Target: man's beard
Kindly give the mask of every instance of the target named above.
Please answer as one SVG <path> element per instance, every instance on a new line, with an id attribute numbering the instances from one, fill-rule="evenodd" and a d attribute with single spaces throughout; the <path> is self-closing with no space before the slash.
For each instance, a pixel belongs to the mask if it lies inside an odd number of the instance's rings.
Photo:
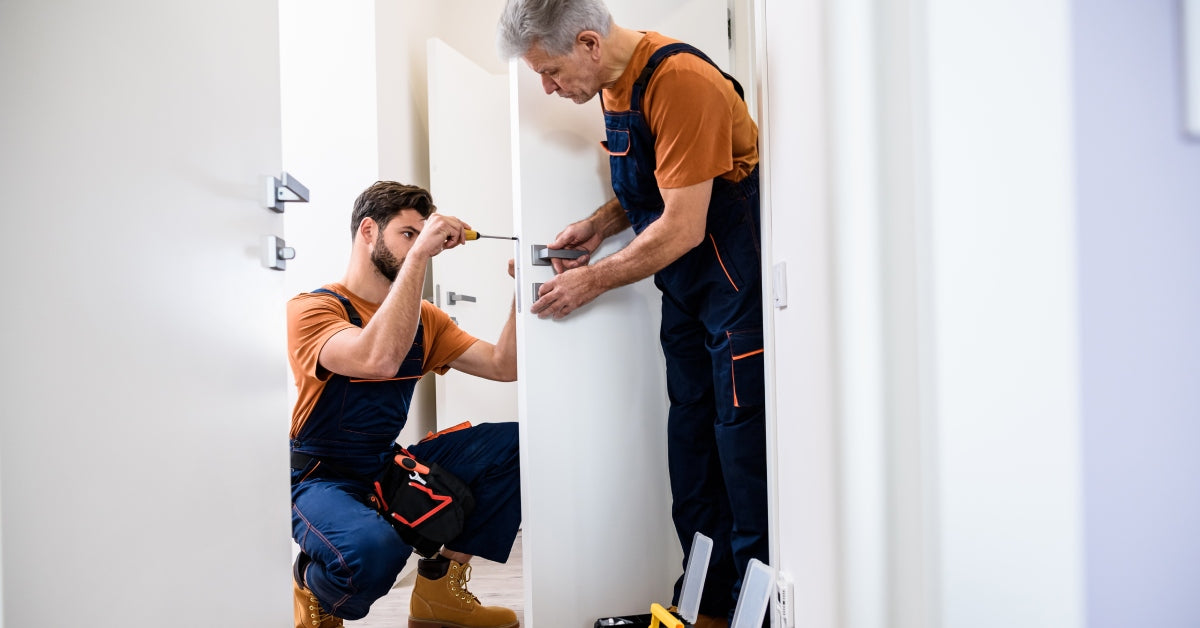
<path id="1" fill-rule="evenodd" d="M 371 259 L 378 271 L 390 282 L 394 282 L 402 265 L 403 261 L 392 254 L 383 241 L 381 236 L 376 241 L 374 248 L 371 255 Z"/>

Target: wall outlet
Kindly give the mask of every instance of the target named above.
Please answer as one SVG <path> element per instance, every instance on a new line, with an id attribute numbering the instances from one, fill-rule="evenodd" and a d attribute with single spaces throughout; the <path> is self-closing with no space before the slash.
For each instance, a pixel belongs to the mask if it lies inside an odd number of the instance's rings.
<path id="1" fill-rule="evenodd" d="M 794 613 L 794 589 L 792 581 L 788 574 L 781 572 L 777 575 L 776 584 L 775 607 L 776 607 L 781 628 L 794 628 L 795 624 Z"/>

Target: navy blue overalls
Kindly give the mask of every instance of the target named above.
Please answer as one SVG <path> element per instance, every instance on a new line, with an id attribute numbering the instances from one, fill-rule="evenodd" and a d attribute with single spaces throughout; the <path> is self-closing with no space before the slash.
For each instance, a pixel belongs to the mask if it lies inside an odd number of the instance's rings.
<path id="1" fill-rule="evenodd" d="M 373 601 L 387 594 L 413 550 L 367 501 L 372 489 L 363 478 L 374 478 L 391 456 L 394 442 L 405 423 L 414 387 L 422 375 L 424 352 L 423 326 L 418 325 L 413 345 L 393 379 L 361 380 L 333 374 L 326 384 L 312 412 L 291 445 L 292 451 L 315 458 L 291 472 L 293 538 L 311 559 L 304 578 L 326 611 L 345 619 L 358 619 L 366 615 Z M 485 423 L 467 429 L 451 432 L 406 448 L 419 460 L 436 462 L 468 484 L 477 502 L 461 534 L 449 548 L 498 562 L 506 562 L 520 523 L 518 434 L 516 423 Z M 360 327 L 363 323 L 347 298 L 321 288 L 341 301 L 352 323 Z"/>
<path id="2" fill-rule="evenodd" d="M 768 528 L 765 448 L 758 168 L 738 183 L 716 177 L 707 216 L 707 240 L 656 274 L 655 283 L 662 292 L 661 344 L 665 355 L 670 407 L 668 421 L 668 460 L 673 499 L 672 517 L 686 557 L 696 531 L 714 539 L 714 548 L 701 605 L 702 614 L 725 617 L 731 612 L 750 557 L 768 563 Z M 613 188 L 637 234 L 662 215 L 664 205 L 655 176 L 654 138 L 642 110 L 642 100 L 651 76 L 662 61 L 675 53 L 694 54 L 716 67 L 701 51 L 680 42 L 655 50 L 633 87 L 630 112 L 604 111 Z M 723 73 L 741 96 L 743 90 L 732 77 Z M 681 582 L 676 582 L 676 602 Z"/>

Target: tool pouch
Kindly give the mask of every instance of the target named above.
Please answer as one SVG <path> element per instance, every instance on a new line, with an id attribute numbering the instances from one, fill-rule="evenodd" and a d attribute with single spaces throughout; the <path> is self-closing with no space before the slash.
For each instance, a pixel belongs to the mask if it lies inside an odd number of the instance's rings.
<path id="1" fill-rule="evenodd" d="M 374 481 L 374 493 L 371 497 L 372 504 L 419 555 L 429 558 L 461 533 L 466 518 L 474 508 L 475 500 L 469 488 L 464 482 L 435 463 L 421 463 L 405 450 L 398 448 L 392 460 Z"/>

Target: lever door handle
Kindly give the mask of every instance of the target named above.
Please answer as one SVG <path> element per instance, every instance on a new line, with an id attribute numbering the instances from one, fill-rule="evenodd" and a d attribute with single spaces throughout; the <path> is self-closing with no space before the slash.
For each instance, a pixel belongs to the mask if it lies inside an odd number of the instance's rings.
<path id="1" fill-rule="evenodd" d="M 551 265 L 551 258 L 562 259 L 576 259 L 586 254 L 587 251 L 575 249 L 550 249 L 545 245 L 532 245 L 532 250 L 531 261 L 532 265 L 547 266 Z"/>
<path id="2" fill-rule="evenodd" d="M 459 294 L 451 291 L 447 293 L 447 301 L 450 306 L 460 301 L 471 302 L 476 302 L 476 297 L 472 296 Z"/>
<path id="3" fill-rule="evenodd" d="M 300 202 L 305 203 L 309 201 L 310 193 L 307 187 L 285 171 L 281 173 L 281 177 L 265 177 L 264 204 L 267 208 L 279 213 L 284 212 L 284 203 L 293 202 Z"/>

